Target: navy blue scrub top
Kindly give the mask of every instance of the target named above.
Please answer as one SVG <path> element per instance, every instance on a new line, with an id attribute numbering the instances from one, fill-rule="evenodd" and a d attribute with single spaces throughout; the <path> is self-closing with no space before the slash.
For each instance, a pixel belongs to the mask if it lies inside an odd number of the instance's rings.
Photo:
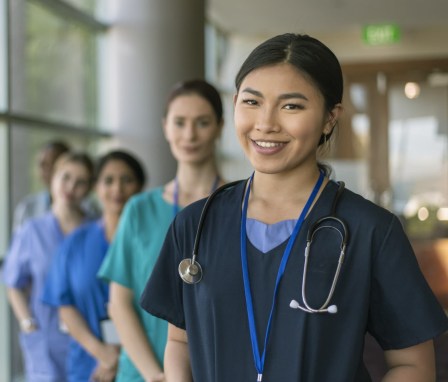
<path id="1" fill-rule="evenodd" d="M 306 237 L 309 226 L 320 218 L 329 214 L 337 188 L 335 182 L 329 182 L 305 221 L 294 245 L 279 290 L 267 350 L 263 381 L 308 381 L 330 382 L 371 381 L 362 360 L 365 331 L 369 331 L 385 350 L 409 347 L 433 338 L 448 329 L 448 320 L 421 273 L 413 251 L 398 219 L 392 214 L 348 190 L 344 191 L 338 203 L 336 215 L 347 223 L 350 237 L 345 260 L 331 304 L 338 305 L 338 314 L 312 314 L 288 307 L 293 298 L 302 303 L 301 288 Z M 197 257 L 204 270 L 202 282 L 195 285 L 184 284 L 178 274 L 178 264 L 184 258 L 191 256 L 199 218 L 205 201 L 199 201 L 184 209 L 177 217 L 169 230 L 158 261 L 141 298 L 141 306 L 150 313 L 187 330 L 191 364 L 195 382 L 257 381 L 257 374 L 254 364 L 246 311 L 240 254 L 240 233 L 241 205 L 245 183 L 240 184 L 217 195 L 212 203 L 205 221 Z M 267 253 L 261 253 L 247 240 L 249 274 L 260 350 L 263 348 L 264 335 L 272 302 L 275 280 L 286 241 Z M 328 293 L 337 264 L 340 240 L 337 231 L 325 228 L 315 235 L 307 276 L 307 301 L 313 307 L 321 307 Z"/>

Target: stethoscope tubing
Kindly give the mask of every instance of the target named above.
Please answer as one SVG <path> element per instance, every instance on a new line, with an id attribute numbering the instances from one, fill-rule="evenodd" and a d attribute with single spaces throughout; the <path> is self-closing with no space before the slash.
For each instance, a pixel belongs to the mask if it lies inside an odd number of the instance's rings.
<path id="1" fill-rule="evenodd" d="M 331 215 L 320 218 L 314 223 L 310 227 L 307 234 L 307 242 L 305 250 L 305 256 L 301 290 L 302 299 L 304 306 L 302 306 L 293 300 L 294 304 L 294 308 L 298 308 L 309 313 L 323 313 L 328 312 L 333 313 L 330 309 L 329 305 L 334 293 L 345 257 L 345 253 L 349 238 L 349 232 L 345 222 L 341 219 L 335 216 L 335 212 L 338 200 L 342 193 L 345 185 L 343 182 L 339 182 L 339 187 L 332 205 Z M 309 305 L 306 296 L 306 285 L 308 265 L 312 242 L 315 234 L 322 228 L 328 228 L 336 230 L 339 234 L 341 238 L 341 245 L 338 263 L 329 292 L 325 301 L 320 308 L 314 308 Z M 198 254 L 198 249 L 206 217 L 211 204 L 214 199 L 220 192 L 241 182 L 241 180 L 237 180 L 223 185 L 217 188 L 207 199 L 201 212 L 193 247 L 193 252 L 191 257 L 185 259 L 179 264 L 178 271 L 182 280 L 188 284 L 195 284 L 201 281 L 203 272 L 201 266 L 197 260 Z M 335 221 L 342 227 L 342 231 L 335 227 L 330 225 L 321 225 L 329 221 Z M 334 306 L 335 310 L 338 307 Z"/>

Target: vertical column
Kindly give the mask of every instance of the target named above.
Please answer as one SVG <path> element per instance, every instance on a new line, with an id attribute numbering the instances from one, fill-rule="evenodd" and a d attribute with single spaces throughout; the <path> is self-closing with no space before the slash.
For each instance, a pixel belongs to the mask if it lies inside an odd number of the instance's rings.
<path id="1" fill-rule="evenodd" d="M 388 95 L 387 79 L 384 74 L 378 73 L 376 80 L 372 80 L 368 85 L 369 103 L 369 117 L 371 122 L 370 135 L 369 177 L 371 182 L 371 187 L 373 194 L 373 201 L 378 204 L 387 207 L 390 200 L 388 193 L 390 189 L 389 162 L 389 147 L 388 128 L 389 118 Z"/>
<path id="2" fill-rule="evenodd" d="M 6 252 L 9 238 L 10 193 L 9 182 L 9 152 L 8 147 L 9 133 L 8 126 L 2 121 L 0 121 L 0 210 L 2 213 L 0 217 L 0 273 L 2 269 L 1 263 Z M 0 337 L 2 340 L 0 342 L 0 381 L 6 381 L 10 380 L 11 374 L 11 354 L 10 350 L 11 340 L 11 316 L 6 297 L 6 289 L 4 284 L 0 286 Z M 0 105 L 0 111 L 5 112 L 9 109 L 8 90 L 9 86 L 8 67 L 8 5 L 6 0 L 0 0 Z"/>
<path id="3" fill-rule="evenodd" d="M 205 0 L 130 0 L 124 1 L 114 0 L 110 15 L 112 26 L 106 63 L 109 67 L 107 85 L 102 88 L 110 106 L 103 112 L 106 124 L 114 127 L 118 144 L 134 151 L 144 162 L 148 171 L 151 186 L 156 186 L 170 179 L 174 174 L 176 166 L 163 135 L 162 124 L 165 102 L 169 88 L 179 80 L 204 77 L 204 50 Z"/>

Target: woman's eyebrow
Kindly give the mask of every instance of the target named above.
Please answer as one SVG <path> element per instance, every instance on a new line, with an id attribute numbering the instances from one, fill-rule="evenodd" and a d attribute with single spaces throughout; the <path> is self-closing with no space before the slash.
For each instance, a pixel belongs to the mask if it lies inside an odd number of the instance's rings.
<path id="1" fill-rule="evenodd" d="M 297 92 L 292 92 L 294 93 L 289 93 L 281 94 L 278 98 L 282 100 L 290 99 L 295 98 L 304 99 L 302 100 L 308 101 L 308 99 L 304 94 Z"/>
<path id="2" fill-rule="evenodd" d="M 256 90 L 249 87 L 242 89 L 242 92 L 246 92 L 258 97 L 263 97 L 262 93 Z"/>
<path id="3" fill-rule="evenodd" d="M 296 98 L 301 99 L 308 101 L 308 98 L 303 94 L 299 92 L 293 92 L 291 93 L 287 93 L 281 94 L 277 99 L 284 100 Z M 242 92 L 246 92 L 251 94 L 255 96 L 263 98 L 263 94 L 260 92 L 252 88 L 248 87 L 242 90 Z"/>

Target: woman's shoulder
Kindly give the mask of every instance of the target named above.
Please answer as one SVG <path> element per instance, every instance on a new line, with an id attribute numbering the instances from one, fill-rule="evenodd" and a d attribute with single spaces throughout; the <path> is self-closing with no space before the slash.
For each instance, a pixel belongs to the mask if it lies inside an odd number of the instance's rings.
<path id="1" fill-rule="evenodd" d="M 362 225 L 389 226 L 392 220 L 398 219 L 394 213 L 386 208 L 379 205 L 368 199 L 364 196 L 354 191 L 345 186 L 343 191 L 336 206 L 335 213 L 349 221 Z M 330 189 L 337 190 L 338 186 L 338 182 L 331 181 Z"/>
<path id="2" fill-rule="evenodd" d="M 142 212 L 147 210 L 153 208 L 152 206 L 157 205 L 163 202 L 163 188 L 162 186 L 143 191 L 132 196 L 126 203 L 125 210 L 129 212 L 130 211 Z"/>
<path id="3" fill-rule="evenodd" d="M 55 219 L 54 214 L 50 211 L 44 213 L 37 216 L 26 219 L 24 223 L 20 227 L 19 225 L 18 231 L 22 232 L 27 232 L 29 233 L 35 231 L 44 231 L 48 229 L 48 225 L 53 224 Z"/>
<path id="4" fill-rule="evenodd" d="M 227 183 L 216 190 L 211 200 L 210 197 L 204 198 L 192 203 L 181 210 L 176 217 L 176 221 L 182 224 L 191 220 L 198 221 L 207 203 L 207 213 L 213 214 L 214 213 L 224 213 L 228 212 L 229 207 L 236 205 L 240 208 L 246 180 L 238 180 Z"/>
<path id="5" fill-rule="evenodd" d="M 90 220 L 82 224 L 71 232 L 66 238 L 66 240 L 78 241 L 81 240 L 90 235 L 95 234 L 98 232 L 102 232 L 102 223 L 101 219 L 97 219 L 99 220 Z"/>
<path id="6" fill-rule="evenodd" d="M 147 203 L 148 200 L 157 199 L 155 198 L 161 197 L 163 190 L 163 186 L 159 186 L 142 191 L 134 195 L 128 200 L 127 204 L 134 205 L 138 205 L 142 204 Z"/>

